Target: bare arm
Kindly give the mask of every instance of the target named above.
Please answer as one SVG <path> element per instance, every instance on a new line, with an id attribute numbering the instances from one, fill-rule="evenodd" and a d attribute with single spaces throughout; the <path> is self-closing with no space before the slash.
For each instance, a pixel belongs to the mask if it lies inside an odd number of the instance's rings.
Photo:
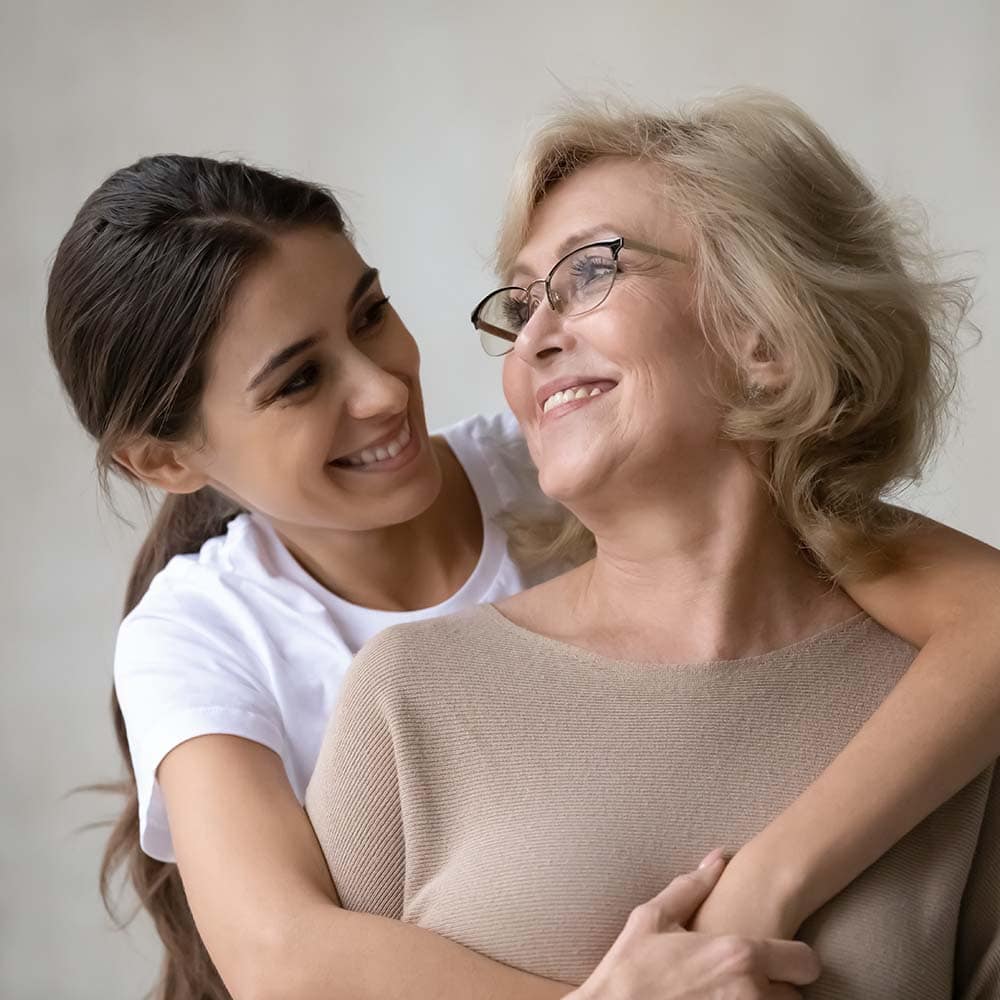
<path id="1" fill-rule="evenodd" d="M 537 978 L 493 961 L 415 925 L 341 909 L 319 845 L 287 781 L 281 761 L 270 750 L 241 738 L 220 735 L 195 738 L 172 751 L 159 768 L 179 865 L 199 931 L 234 1000 L 520 1000 L 618 1000 L 688 1000 L 738 994 L 752 1000 L 791 1000 L 799 995 L 787 983 L 808 984 L 820 971 L 814 954 L 803 944 L 687 934 L 681 926 L 715 885 L 722 867 L 720 860 L 677 879 L 654 899 L 638 907 L 603 962 L 579 989 Z"/>
<path id="2" fill-rule="evenodd" d="M 218 735 L 192 739 L 170 752 L 157 771 L 166 802 L 178 863 L 194 917 L 211 956 L 235 1000 L 269 998 L 323 1000 L 469 1000 L 554 1000 L 570 993 L 571 987 L 539 979 L 495 962 L 414 925 L 340 909 L 327 867 L 312 829 L 287 780 L 282 763 L 269 749 L 241 738 Z"/>
<path id="3" fill-rule="evenodd" d="M 878 578 L 846 586 L 852 598 L 886 628 L 923 649 L 894 690 L 842 753 L 787 810 L 737 853 L 694 925 L 704 931 L 792 935 L 807 918 L 1000 755 L 1000 551 L 940 524 L 921 519 L 902 541 L 899 566 Z"/>

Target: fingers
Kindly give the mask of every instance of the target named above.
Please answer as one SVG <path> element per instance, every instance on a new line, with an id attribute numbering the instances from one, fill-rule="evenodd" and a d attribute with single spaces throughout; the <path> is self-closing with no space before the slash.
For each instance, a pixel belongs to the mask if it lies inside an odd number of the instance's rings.
<path id="1" fill-rule="evenodd" d="M 716 850 L 707 856 L 696 871 L 677 877 L 647 905 L 658 911 L 658 924 L 660 929 L 666 929 L 671 925 L 683 925 L 689 922 L 694 914 L 708 896 L 718 881 L 725 866 L 722 850 Z"/>
<path id="2" fill-rule="evenodd" d="M 801 942 L 768 939 L 758 942 L 763 974 L 770 980 L 783 984 L 806 985 L 816 981 L 821 971 L 820 963 L 814 951 L 807 945 Z"/>

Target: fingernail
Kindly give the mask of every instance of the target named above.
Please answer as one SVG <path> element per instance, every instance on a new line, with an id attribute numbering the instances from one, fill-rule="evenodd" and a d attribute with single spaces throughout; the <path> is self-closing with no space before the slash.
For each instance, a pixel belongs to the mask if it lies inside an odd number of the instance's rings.
<path id="1" fill-rule="evenodd" d="M 706 868 L 716 863 L 723 858 L 724 852 L 722 848 L 717 848 L 706 856 L 698 866 L 699 870 Z"/>

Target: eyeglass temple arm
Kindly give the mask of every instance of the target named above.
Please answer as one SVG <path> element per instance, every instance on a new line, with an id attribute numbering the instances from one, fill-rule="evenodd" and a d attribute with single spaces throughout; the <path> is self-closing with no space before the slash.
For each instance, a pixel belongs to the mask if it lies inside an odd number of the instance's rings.
<path id="1" fill-rule="evenodd" d="M 675 260 L 681 262 L 687 262 L 687 258 L 676 253 L 659 248 L 640 242 L 629 239 L 623 239 L 621 244 L 623 248 L 636 250 Z"/>
<path id="2" fill-rule="evenodd" d="M 474 324 L 476 328 L 513 344 L 517 338 L 516 334 L 488 323 L 480 318 L 474 320 Z"/>

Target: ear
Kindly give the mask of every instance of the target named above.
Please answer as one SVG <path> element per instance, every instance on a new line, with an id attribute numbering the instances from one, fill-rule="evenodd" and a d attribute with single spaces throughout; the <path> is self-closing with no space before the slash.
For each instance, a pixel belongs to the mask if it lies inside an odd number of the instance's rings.
<path id="1" fill-rule="evenodd" d="M 125 472 L 144 483 L 175 494 L 193 493 L 206 485 L 209 479 L 190 462 L 190 449 L 176 443 L 168 442 L 144 436 L 114 452 L 114 460 Z"/>
<path id="2" fill-rule="evenodd" d="M 784 360 L 778 356 L 764 330 L 756 329 L 747 332 L 744 340 L 741 370 L 744 385 L 749 389 L 767 393 L 776 392 L 785 386 L 789 374 Z"/>

